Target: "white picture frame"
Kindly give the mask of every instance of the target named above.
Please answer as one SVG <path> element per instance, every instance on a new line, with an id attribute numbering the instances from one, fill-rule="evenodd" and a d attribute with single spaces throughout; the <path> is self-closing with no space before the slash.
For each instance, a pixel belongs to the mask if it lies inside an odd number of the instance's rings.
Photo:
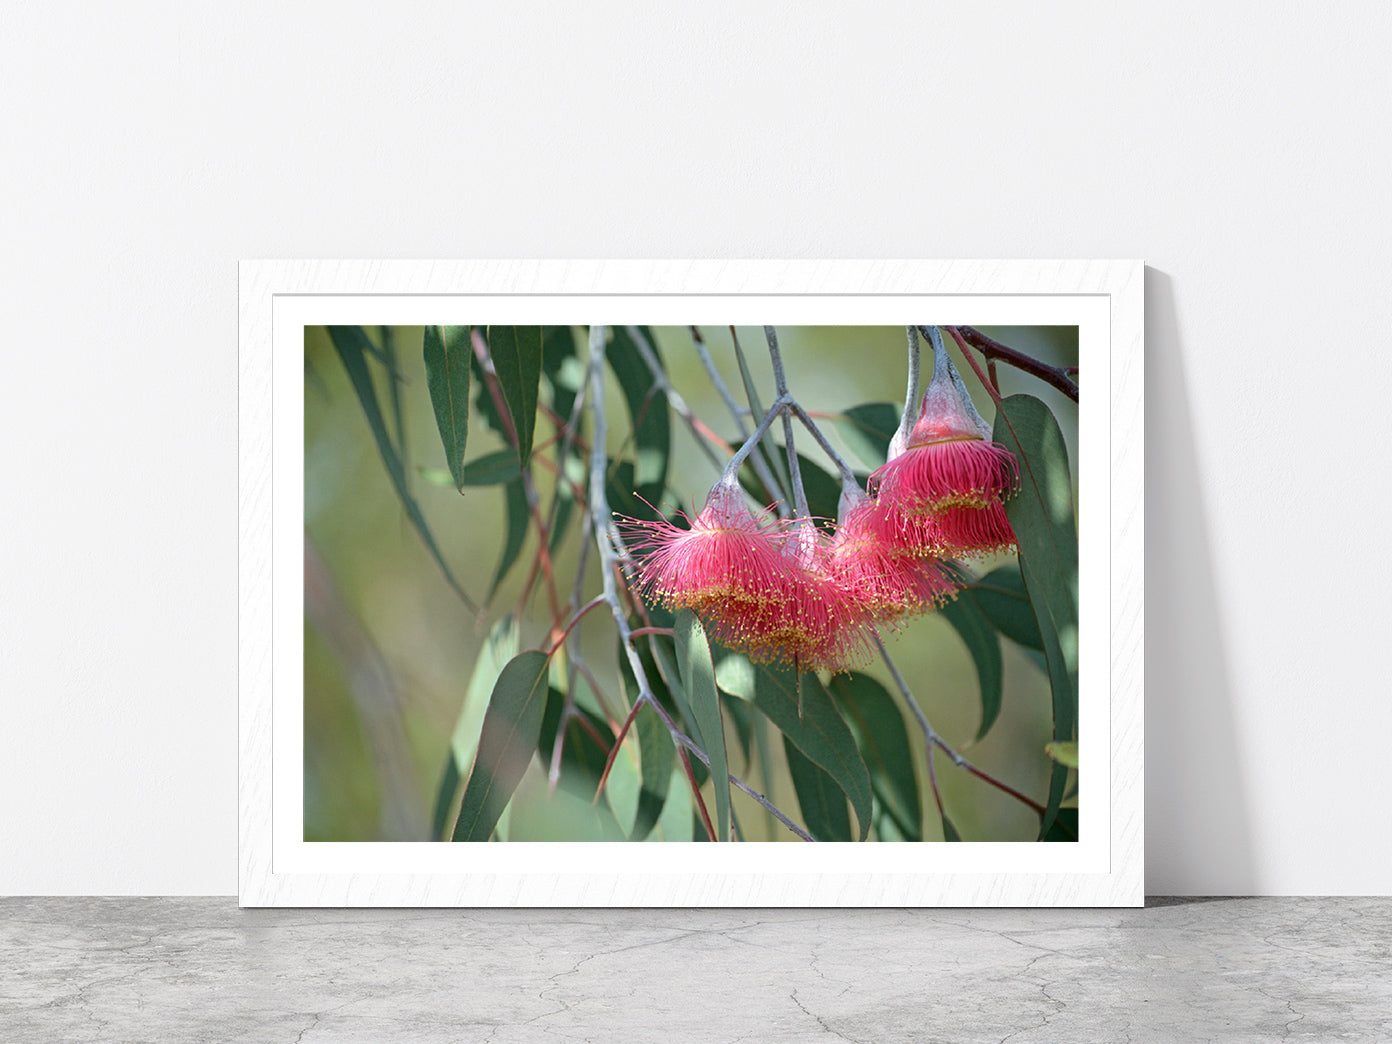
<path id="1" fill-rule="evenodd" d="M 1098 906 L 1143 904 L 1143 263 L 1132 261 L 357 261 L 245 261 L 239 265 L 240 453 L 239 902 L 244 906 Z M 500 844 L 304 842 L 297 812 L 303 744 L 294 724 L 302 702 L 303 564 L 303 330 L 306 325 L 356 323 L 449 323 L 463 301 L 493 322 L 895 323 L 930 315 L 961 323 L 1078 323 L 1085 390 L 1080 403 L 1080 554 L 1082 558 L 1080 732 L 1108 739 L 1087 751 L 1088 794 L 1077 844 L 988 843 L 819 846 L 813 861 L 801 844 L 712 845 L 563 843 L 565 873 L 560 873 L 552 843 Z"/>

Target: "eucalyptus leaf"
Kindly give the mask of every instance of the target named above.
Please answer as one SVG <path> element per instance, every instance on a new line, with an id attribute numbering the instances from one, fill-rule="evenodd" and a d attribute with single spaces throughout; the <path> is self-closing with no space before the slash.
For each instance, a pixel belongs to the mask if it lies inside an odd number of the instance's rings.
<path id="1" fill-rule="evenodd" d="M 524 488 L 520 477 L 504 485 L 504 521 L 505 543 L 486 600 L 491 601 L 499 586 L 519 557 L 525 540 L 530 517 Z"/>
<path id="2" fill-rule="evenodd" d="M 947 842 L 961 842 L 962 839 L 954 824 L 944 813 L 941 817 L 944 839 Z"/>
<path id="3" fill-rule="evenodd" d="M 445 454 L 446 462 L 457 489 L 466 485 L 464 460 L 468 433 L 470 383 L 470 362 L 473 356 L 469 326 L 431 326 L 424 327 L 423 351 L 428 389 Z"/>
<path id="4" fill-rule="evenodd" d="M 972 599 L 992 626 L 1004 636 L 1024 648 L 1042 651 L 1043 642 L 1033 608 L 1030 602 L 1018 564 L 1012 563 L 999 567 L 964 588 L 964 593 Z"/>
<path id="5" fill-rule="evenodd" d="M 807 832 L 818 841 L 851 841 L 853 836 L 845 793 L 820 766 L 803 756 L 795 744 L 785 734 L 784 749 L 789 771 Z"/>
<path id="6" fill-rule="evenodd" d="M 677 760 L 675 746 L 668 730 L 655 711 L 645 706 L 639 712 L 633 726 L 638 735 L 641 777 L 641 784 L 635 821 L 630 837 L 634 841 L 643 841 L 659 821 L 669 793 L 673 771 Z"/>
<path id="7" fill-rule="evenodd" d="M 698 733 L 698 739 L 709 760 L 709 767 L 715 796 L 717 840 L 730 841 L 731 806 L 728 763 L 721 710 L 709 644 L 700 621 L 690 609 L 683 609 L 677 615 L 675 622 L 676 648 L 684 693 L 679 698 Z"/>
<path id="8" fill-rule="evenodd" d="M 1050 676 L 1055 741 L 1075 739 L 1078 684 L 1078 547 L 1070 468 L 1066 445 L 1054 416 L 1040 400 L 1028 395 L 1013 395 L 999 402 L 992 438 L 1014 453 L 1020 465 L 1021 490 L 1005 502 L 1006 513 L 1017 538 L 1022 578 L 1037 621 Z M 1049 797 L 1039 836 L 1044 838 L 1053 827 L 1066 784 L 1067 767 L 1055 763 L 1051 774 Z"/>
<path id="9" fill-rule="evenodd" d="M 531 456 L 535 426 L 542 358 L 542 331 L 540 326 L 489 326 L 487 333 L 489 350 L 518 441 L 517 450 L 520 465 L 525 467 Z"/>
<path id="10" fill-rule="evenodd" d="M 331 326 L 327 329 L 334 347 L 348 374 L 389 476 L 407 514 L 448 583 L 472 612 L 478 609 L 448 566 L 416 500 L 410 491 L 404 463 L 387 430 L 374 384 L 366 362 L 367 354 L 379 355 L 360 326 Z"/>
<path id="11" fill-rule="evenodd" d="M 891 819 L 905 841 L 922 841 L 922 813 L 918 779 L 909 734 L 903 717 L 891 695 L 877 679 L 859 672 L 847 672 L 833 676 L 828 687 L 849 726 L 865 762 L 878 808 Z"/>
<path id="12" fill-rule="evenodd" d="M 731 655 L 722 660 L 717 671 L 718 684 L 724 691 L 750 702 L 767 717 L 802 754 L 829 774 L 854 808 L 859 824 L 859 837 L 863 841 L 868 835 L 873 813 L 873 793 L 869 772 L 849 728 L 825 687 L 813 672 L 801 672 L 801 714 L 799 710 L 799 675 L 792 670 L 768 665 L 752 665 L 744 655 Z"/>
<path id="13" fill-rule="evenodd" d="M 486 841 L 519 783 L 536 748 L 548 695 L 548 658 L 540 651 L 531 650 L 518 655 L 504 667 L 493 689 L 453 836 L 453 841 Z"/>
<path id="14" fill-rule="evenodd" d="M 889 443 L 900 422 L 900 408 L 889 403 L 867 403 L 850 408 L 835 418 L 838 428 L 847 444 L 867 466 L 874 470 L 886 463 Z"/>
<path id="15" fill-rule="evenodd" d="M 997 719 L 1001 708 L 1003 673 L 1003 667 L 999 636 L 969 596 L 960 595 L 939 609 L 939 615 L 955 629 L 968 649 L 976 669 L 981 703 L 981 722 L 976 735 L 977 741 L 984 737 Z"/>
<path id="16" fill-rule="evenodd" d="M 617 325 L 611 329 L 612 339 L 606 348 L 605 357 L 620 386 L 631 418 L 636 463 L 632 489 L 640 496 L 656 506 L 665 487 L 671 450 L 671 416 L 668 402 L 627 329 Z M 649 329 L 640 328 L 660 365 L 661 359 Z"/>

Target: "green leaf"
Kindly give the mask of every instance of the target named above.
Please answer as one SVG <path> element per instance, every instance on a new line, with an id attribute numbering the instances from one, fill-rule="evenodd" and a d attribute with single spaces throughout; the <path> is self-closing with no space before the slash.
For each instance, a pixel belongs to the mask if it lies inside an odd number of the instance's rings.
<path id="1" fill-rule="evenodd" d="M 961 842 L 962 839 L 955 826 L 947 816 L 943 814 L 941 819 L 945 842 Z"/>
<path id="2" fill-rule="evenodd" d="M 458 479 L 447 470 L 420 466 L 416 469 L 422 478 L 434 485 L 458 489 L 503 484 L 517 478 L 520 472 L 516 454 L 509 450 L 488 454 L 471 462 L 463 469 L 462 486 L 456 484 Z"/>
<path id="3" fill-rule="evenodd" d="M 977 672 L 981 702 L 981 723 L 976 736 L 977 741 L 984 737 L 996 720 L 1001 707 L 1003 668 L 999 637 L 971 598 L 960 596 L 939 609 L 939 615 L 955 629 L 964 642 L 973 660 Z"/>
<path id="4" fill-rule="evenodd" d="M 596 739 L 595 733 L 607 737 L 611 735 L 608 724 L 600 717 L 582 707 L 577 707 L 567 726 L 562 743 L 559 786 L 587 802 L 593 802 L 608 759 L 609 749 Z M 538 737 L 537 752 L 542 764 L 549 769 L 559 724 L 565 706 L 565 694 L 552 686 L 548 692 L 546 705 Z M 606 833 L 621 839 L 623 834 L 606 794 L 594 806 Z M 588 729 L 580 720 L 580 716 L 590 725 Z"/>
<path id="5" fill-rule="evenodd" d="M 753 736 L 753 716 L 749 705 L 743 700 L 721 693 L 722 711 L 733 726 L 735 736 L 738 742 L 746 766 L 750 764 L 750 755 Z"/>
<path id="6" fill-rule="evenodd" d="M 501 388 L 512 419 L 518 442 L 518 460 L 524 468 L 530 459 L 534 435 L 542 357 L 542 331 L 540 326 L 492 326 L 488 328 L 489 349 Z"/>
<path id="7" fill-rule="evenodd" d="M 1053 761 L 1070 768 L 1077 769 L 1079 765 L 1078 743 L 1071 741 L 1053 741 L 1045 745 L 1045 752 Z"/>
<path id="8" fill-rule="evenodd" d="M 1074 738 L 1077 712 L 1078 630 L 1078 550 L 1071 477 L 1066 445 L 1054 416 L 1040 400 L 1027 395 L 1014 395 L 1003 400 L 998 406 L 992 437 L 1016 455 L 1021 471 L 1021 492 L 1005 502 L 1005 511 L 1017 538 L 1022 578 L 1038 624 L 1051 682 L 1055 740 L 1066 741 Z M 1046 836 L 1055 823 L 1066 782 L 1067 768 L 1056 763 L 1051 774 L 1049 797 L 1039 836 Z"/>
<path id="9" fill-rule="evenodd" d="M 474 761 L 452 837 L 453 841 L 487 841 L 519 782 L 536 748 L 548 694 L 548 658 L 540 650 L 522 652 L 504 667 L 493 689 Z"/>
<path id="10" fill-rule="evenodd" d="M 442 839 L 462 776 L 457 761 L 451 752 L 447 757 L 441 780 L 437 788 L 437 794 L 433 809 L 430 839 L 433 841 Z"/>
<path id="11" fill-rule="evenodd" d="M 888 403 L 870 403 L 857 406 L 847 410 L 836 418 L 836 424 L 847 444 L 867 466 L 874 470 L 886 462 L 889 443 L 900 422 L 900 408 Z"/>
<path id="12" fill-rule="evenodd" d="M 408 488 L 405 466 L 388 433 L 366 358 L 367 353 L 377 353 L 360 326 L 329 326 L 327 330 L 355 390 L 389 476 L 406 512 L 447 581 L 472 612 L 478 609 L 469 597 L 448 566 L 419 506 Z"/>
<path id="13" fill-rule="evenodd" d="M 1046 842 L 1075 842 L 1079 839 L 1078 808 L 1059 808 L 1055 821 L 1047 831 L 1043 833 L 1041 839 Z"/>
<path id="14" fill-rule="evenodd" d="M 684 694 L 677 699 L 684 703 L 683 710 L 698 733 L 696 738 L 709 758 L 717 815 L 717 839 L 723 841 L 729 841 L 731 806 L 727 759 L 723 723 L 709 644 L 699 619 L 687 608 L 677 614 L 675 625 L 676 646 Z"/>
<path id="15" fill-rule="evenodd" d="M 633 727 L 638 732 L 641 778 L 641 787 L 631 840 L 642 841 L 649 835 L 660 818 L 668 796 L 673 771 L 677 761 L 675 746 L 667 727 L 650 707 L 644 707 L 639 713 Z"/>
<path id="16" fill-rule="evenodd" d="M 718 683 L 723 690 L 753 704 L 809 759 L 829 774 L 854 808 L 860 827 L 859 836 L 862 841 L 868 836 L 873 810 L 873 792 L 868 770 L 849 728 L 827 690 L 814 672 L 801 672 L 801 716 L 798 707 L 800 679 L 795 671 L 765 665 L 754 666 L 743 655 L 730 655 L 722 661 L 717 672 Z"/>
<path id="17" fill-rule="evenodd" d="M 871 786 L 880 810 L 891 819 L 905 841 L 922 841 L 922 814 L 918 780 L 908 731 L 903 717 L 889 692 L 873 677 L 858 671 L 834 675 L 828 687 L 844 716 L 869 771 Z"/>
<path id="18" fill-rule="evenodd" d="M 395 342 L 395 335 L 393 326 L 379 326 L 379 333 L 382 344 L 382 354 L 389 376 L 389 397 L 392 409 L 395 431 L 395 444 L 399 455 L 403 463 L 403 468 L 409 475 L 407 438 L 404 411 L 401 392 L 404 381 L 400 368 Z"/>
<path id="19" fill-rule="evenodd" d="M 626 328 L 616 326 L 611 329 L 612 338 L 606 349 L 606 358 L 617 379 L 625 399 L 631 420 L 636 454 L 635 482 L 638 495 L 656 505 L 665 486 L 671 448 L 671 422 L 668 402 Z M 649 328 L 639 328 L 660 363 L 661 359 Z"/>
<path id="20" fill-rule="evenodd" d="M 1043 642 L 1033 608 L 1030 602 L 1018 564 L 1011 563 L 1000 567 L 968 585 L 964 589 L 994 628 L 1007 638 L 1027 649 L 1042 651 Z"/>
<path id="21" fill-rule="evenodd" d="M 459 488 L 498 485 L 510 482 L 518 477 L 520 470 L 516 454 L 509 450 L 503 450 L 484 455 L 468 463 L 463 469 Z"/>
<path id="22" fill-rule="evenodd" d="M 668 797 L 672 774 L 677 762 L 675 746 L 665 725 L 654 711 L 649 709 L 646 713 L 640 711 L 633 728 L 638 734 L 641 777 L 641 786 L 631 840 L 638 841 L 645 839 L 659 821 Z M 650 687 L 659 704 L 670 714 L 679 713 L 649 648 L 650 642 L 664 647 L 664 655 L 674 666 L 675 662 L 673 639 L 663 636 L 655 636 L 637 643 L 639 658 Z M 637 702 L 640 692 L 621 640 L 618 649 L 619 664 L 630 707 Z"/>
<path id="23" fill-rule="evenodd" d="M 424 330 L 423 350 L 428 389 L 445 453 L 446 460 L 456 488 L 466 485 L 464 460 L 468 432 L 471 346 L 469 326 L 426 326 Z"/>
<path id="24" fill-rule="evenodd" d="M 818 841 L 851 841 L 853 836 L 845 793 L 823 769 L 803 755 L 785 734 L 784 748 L 789 770 L 807 831 Z"/>
<path id="25" fill-rule="evenodd" d="M 520 555 L 525 539 L 530 518 L 524 489 L 520 477 L 504 485 L 505 519 L 505 544 L 485 601 L 490 601 L 505 577 Z"/>
<path id="26" fill-rule="evenodd" d="M 477 657 L 452 735 L 449 754 L 438 790 L 431 837 L 436 839 L 443 838 L 450 812 L 455 806 L 459 785 L 473 757 L 490 693 L 506 663 L 517 655 L 519 646 L 519 632 L 516 620 L 509 613 L 494 624 Z"/>

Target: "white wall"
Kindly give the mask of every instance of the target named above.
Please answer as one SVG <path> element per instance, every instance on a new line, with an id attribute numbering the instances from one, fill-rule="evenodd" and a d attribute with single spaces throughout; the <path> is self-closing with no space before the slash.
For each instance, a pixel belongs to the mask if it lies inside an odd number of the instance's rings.
<path id="1" fill-rule="evenodd" d="M 1383 658 L 1389 626 L 1387 400 L 1392 367 L 1392 224 L 1387 205 L 1392 98 L 1384 78 L 1392 15 L 1385 5 L 1104 4 L 997 11 L 907 3 L 863 15 L 848 4 L 692 5 L 432 4 L 367 21 L 348 4 L 8 4 L 0 21 L 0 396 L 0 893 L 233 893 L 236 882 L 236 264 L 238 257 L 877 257 L 1145 257 L 1148 262 L 1148 889 L 1154 893 L 1392 893 L 1392 846 L 1382 769 L 1392 718 Z"/>

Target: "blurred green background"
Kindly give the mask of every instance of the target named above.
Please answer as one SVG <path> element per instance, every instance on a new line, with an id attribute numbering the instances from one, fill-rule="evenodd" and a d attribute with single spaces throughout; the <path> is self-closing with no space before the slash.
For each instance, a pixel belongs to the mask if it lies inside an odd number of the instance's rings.
<path id="1" fill-rule="evenodd" d="M 461 710 L 476 730 L 483 706 L 465 706 L 471 677 L 492 628 L 508 613 L 516 615 L 521 649 L 544 646 L 551 620 L 539 587 L 524 606 L 518 600 L 537 549 L 533 531 L 520 559 L 481 613 L 471 613 L 451 589 L 409 521 L 385 471 L 358 400 L 324 328 L 305 329 L 305 522 L 304 837 L 310 841 L 423 840 Z M 1048 679 L 1021 649 L 1002 640 L 1005 675 L 1002 716 L 982 742 L 971 744 L 981 717 L 975 667 L 957 633 L 936 616 L 924 616 L 885 636 L 890 651 L 938 732 L 980 767 L 1039 800 L 1045 794 L 1051 764 L 1043 751 L 1051 730 Z M 387 409 L 396 395 L 411 488 L 451 568 L 476 603 L 486 595 L 504 542 L 502 486 L 457 490 L 427 480 L 446 465 L 425 381 L 421 327 L 365 327 L 376 345 L 395 357 L 400 379 L 393 383 L 376 364 L 378 396 Z M 779 327 L 790 390 L 815 417 L 873 401 L 903 405 L 906 347 L 903 327 Z M 1034 840 L 1039 820 L 1029 809 L 937 757 L 938 777 L 945 806 L 964 840 Z M 588 803 L 561 789 L 549 794 L 544 768 L 534 759 L 503 823 L 508 841 L 595 838 Z M 653 327 L 652 332 L 675 388 L 705 424 L 737 446 L 734 425 L 696 354 L 688 327 Z M 718 474 L 675 413 L 668 485 L 688 510 L 699 509 Z M 1000 342 L 1058 366 L 1077 366 L 1077 330 L 1073 327 L 979 327 Z M 598 610 L 580 624 L 583 655 L 613 704 L 622 705 L 613 621 Z M 1065 433 L 1077 487 L 1077 407 L 1044 383 L 1003 365 L 997 368 L 1003 395 L 1026 391 L 1047 403 Z M 749 840 L 796 840 L 738 791 L 734 808 Z M 728 326 L 700 328 L 729 387 L 744 401 Z M 737 329 L 766 406 L 774 397 L 762 329 Z M 668 811 L 653 840 L 690 840 L 690 797 L 674 782 Z M 564 599 L 574 578 L 581 532 L 577 512 L 555 554 L 555 572 Z M 613 374 L 606 371 L 610 453 L 618 453 L 628 432 L 628 414 Z M 768 797 L 798 821 L 797 802 L 775 741 Z M 919 760 L 926 840 L 942 837 L 924 768 L 922 734 L 909 729 Z M 470 423 L 468 460 L 507 447 L 474 410 Z M 832 419 L 818 423 L 858 471 L 883 463 L 858 456 Z M 634 766 L 623 754 L 611 780 L 618 804 L 632 797 Z M 951 345 L 949 349 L 986 420 L 995 415 L 989 398 Z M 732 771 L 762 790 L 764 771 L 746 764 L 731 734 Z M 555 480 L 546 468 L 532 469 L 543 503 L 549 503 Z M 583 601 L 601 590 L 593 554 L 589 556 Z M 804 433 L 797 444 L 804 455 L 821 462 L 818 448 Z M 555 426 L 539 415 L 535 443 L 551 438 Z M 893 689 L 882 663 L 864 669 Z M 577 347 L 583 360 L 587 334 L 577 327 Z M 931 373 L 932 354 L 925 344 L 925 382 Z M 975 565 L 978 576 L 999 562 Z"/>

